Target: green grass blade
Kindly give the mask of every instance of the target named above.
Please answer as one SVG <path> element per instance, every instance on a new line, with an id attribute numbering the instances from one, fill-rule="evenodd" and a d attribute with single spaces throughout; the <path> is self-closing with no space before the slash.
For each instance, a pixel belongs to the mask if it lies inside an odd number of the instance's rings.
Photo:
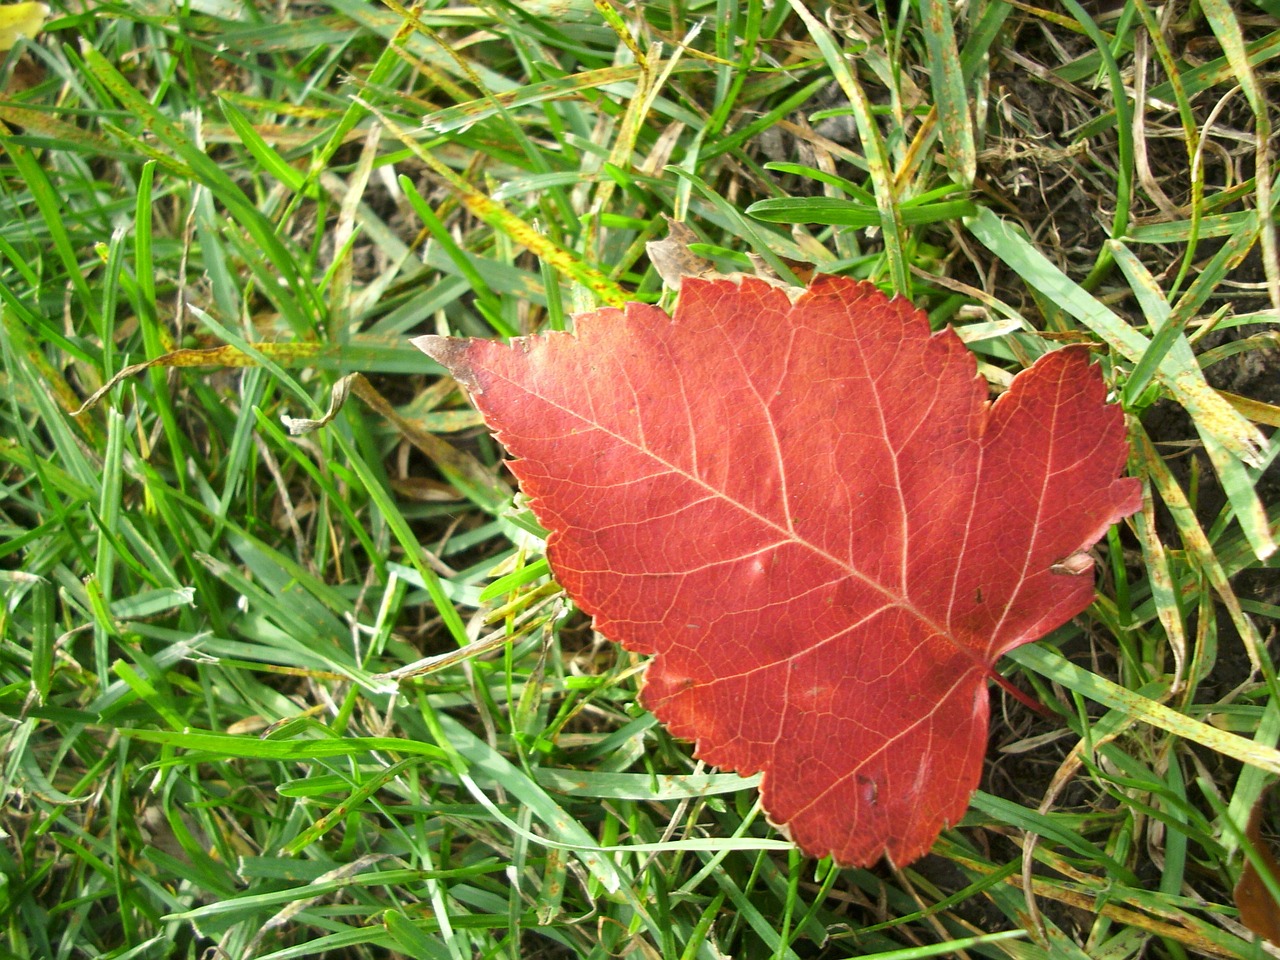
<path id="1" fill-rule="evenodd" d="M 933 94 L 943 146 L 952 165 L 952 176 L 965 188 L 972 186 L 977 170 L 977 160 L 967 86 L 956 41 L 950 6 L 942 0 L 919 0 L 922 23 L 929 55 L 929 63 Z"/>

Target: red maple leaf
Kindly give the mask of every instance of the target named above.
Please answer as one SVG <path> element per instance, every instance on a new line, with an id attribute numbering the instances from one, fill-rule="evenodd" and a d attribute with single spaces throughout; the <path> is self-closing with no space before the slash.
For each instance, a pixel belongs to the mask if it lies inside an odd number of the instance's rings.
<path id="1" fill-rule="evenodd" d="M 1119 478 L 1128 454 L 1122 412 L 1105 402 L 1105 385 L 1081 346 L 1045 355 L 992 404 L 973 357 L 950 329 L 931 335 L 926 318 L 905 300 L 888 300 L 869 284 L 821 276 L 796 300 L 761 280 L 685 280 L 675 318 L 650 305 L 602 310 L 577 318 L 575 331 L 501 342 L 424 337 L 414 342 L 453 372 L 514 459 L 512 469 L 549 535 L 546 552 L 558 580 L 605 636 L 652 656 L 642 700 L 675 736 L 694 741 L 700 759 L 747 775 L 761 770 L 764 809 L 806 853 L 864 866 L 885 855 L 900 866 L 926 853 L 942 828 L 959 820 L 979 779 L 988 732 L 988 679 L 997 658 L 1083 612 L 1093 598 L 1092 565 L 1083 554 L 1111 524 L 1139 507 L 1139 480 Z"/>

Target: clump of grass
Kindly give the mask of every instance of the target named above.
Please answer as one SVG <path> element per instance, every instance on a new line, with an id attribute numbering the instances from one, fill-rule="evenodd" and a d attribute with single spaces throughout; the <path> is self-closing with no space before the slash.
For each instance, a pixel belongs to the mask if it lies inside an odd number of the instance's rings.
<path id="1" fill-rule="evenodd" d="M 1100 18 L 1071 1 L 1058 13 L 1000 3 L 813 11 L 783 4 L 381 6 L 338 0 L 323 7 L 55 7 L 44 33 L 7 54 L 0 108 L 0 328 L 5 556 L 0 682 L 4 751 L 0 892 L 8 955 L 296 957 L 713 956 L 1264 956 L 1236 918 L 1230 891 L 1252 846 L 1242 831 L 1279 763 L 1280 707 L 1271 655 L 1277 503 L 1274 376 L 1278 289 L 1267 76 L 1280 39 L 1270 4 L 1157 8 L 1131 0 Z M 1098 601 L 1085 619 L 1009 659 L 1009 673 L 1058 714 L 1052 724 L 1009 701 L 998 713 L 989 772 L 965 819 L 912 869 L 841 870 L 802 859 L 763 822 L 750 781 L 702 768 L 635 703 L 641 663 L 596 637 L 558 593 L 496 450 L 452 385 L 407 343 L 410 332 L 501 336 L 567 327 L 574 312 L 617 300 L 663 297 L 643 245 L 664 232 L 664 214 L 688 221 L 726 271 L 755 255 L 785 272 L 784 258 L 886 283 L 965 332 L 993 383 L 1062 340 L 1097 342 L 1132 424 L 1133 471 L 1149 483 L 1149 506 L 1107 541 Z M 291 436 L 282 417 L 325 424 Z"/>

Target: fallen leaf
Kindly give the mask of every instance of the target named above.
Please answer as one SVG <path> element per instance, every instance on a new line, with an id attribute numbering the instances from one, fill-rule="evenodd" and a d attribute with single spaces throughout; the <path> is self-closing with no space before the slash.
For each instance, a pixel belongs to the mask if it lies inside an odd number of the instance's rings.
<path id="1" fill-rule="evenodd" d="M 1239 880 L 1232 892 L 1240 914 L 1240 922 L 1258 936 L 1280 948 L 1280 904 L 1271 893 L 1253 861 L 1246 858 Z M 1246 833 L 1246 839 L 1274 879 L 1280 881 L 1280 866 L 1262 832 L 1263 819 L 1271 789 L 1267 789 L 1259 798 L 1252 809 Z"/>
<path id="2" fill-rule="evenodd" d="M 648 669 L 642 700 L 676 736 L 694 741 L 699 758 L 745 775 L 761 771 L 764 808 L 805 852 L 847 865 L 869 865 L 884 855 L 900 866 L 925 854 L 942 828 L 959 820 L 979 779 L 988 731 L 988 679 L 997 658 L 1083 612 L 1094 596 L 1087 551 L 1113 522 L 1139 508 L 1139 480 L 1119 478 L 1128 454 L 1122 412 L 1105 403 L 1105 384 L 1082 346 L 1052 351 L 1019 376 L 993 405 L 972 356 L 952 330 L 931 334 L 924 314 L 848 278 L 820 277 L 792 303 L 786 292 L 760 280 L 685 280 L 674 320 L 650 305 L 605 309 L 577 318 L 575 331 L 499 342 L 423 337 L 413 342 L 452 371 L 514 459 L 511 466 L 548 536 L 547 555 L 558 579 L 603 635 L 654 658 Z"/>

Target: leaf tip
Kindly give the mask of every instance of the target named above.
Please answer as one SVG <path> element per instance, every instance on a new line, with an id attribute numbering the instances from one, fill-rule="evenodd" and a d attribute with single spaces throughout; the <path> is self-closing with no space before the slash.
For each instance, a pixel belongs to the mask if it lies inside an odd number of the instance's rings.
<path id="1" fill-rule="evenodd" d="M 471 341 L 467 339 L 429 335 L 412 338 L 411 343 L 428 356 L 443 366 L 455 380 L 472 393 L 480 392 L 479 385 L 474 373 L 470 357 Z"/>
<path id="2" fill-rule="evenodd" d="M 1094 567 L 1094 560 L 1086 550 L 1079 550 L 1052 564 L 1050 568 L 1051 572 L 1058 575 L 1071 576 L 1076 577 L 1091 573 Z"/>

